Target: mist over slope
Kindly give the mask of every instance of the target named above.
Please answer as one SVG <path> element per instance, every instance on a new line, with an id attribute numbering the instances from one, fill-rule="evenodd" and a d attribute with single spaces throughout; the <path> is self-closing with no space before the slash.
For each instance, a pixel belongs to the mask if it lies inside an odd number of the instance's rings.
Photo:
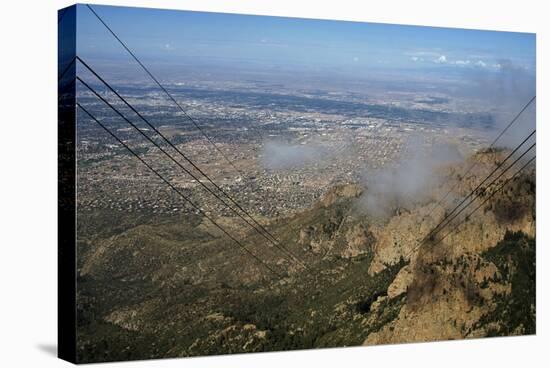
<path id="1" fill-rule="evenodd" d="M 409 140 L 400 160 L 397 161 L 393 167 L 366 171 L 363 175 L 364 184 L 368 189 L 360 200 L 359 207 L 377 217 L 389 217 L 397 208 L 408 208 L 426 201 L 430 198 L 435 187 L 441 185 L 446 178 L 440 176 L 437 170 L 451 164 L 455 164 L 462 160 L 462 156 L 456 145 L 443 143 L 427 146 L 420 137 L 415 136 Z"/>

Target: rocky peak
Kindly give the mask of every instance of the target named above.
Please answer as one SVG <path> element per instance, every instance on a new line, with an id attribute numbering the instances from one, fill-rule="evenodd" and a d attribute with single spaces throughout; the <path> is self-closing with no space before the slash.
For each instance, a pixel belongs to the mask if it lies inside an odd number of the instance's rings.
<path id="1" fill-rule="evenodd" d="M 327 207 L 333 204 L 340 199 L 347 198 L 358 198 L 363 192 L 363 188 L 357 184 L 346 184 L 342 185 L 339 185 L 332 188 L 327 191 L 320 200 L 320 206 Z"/>

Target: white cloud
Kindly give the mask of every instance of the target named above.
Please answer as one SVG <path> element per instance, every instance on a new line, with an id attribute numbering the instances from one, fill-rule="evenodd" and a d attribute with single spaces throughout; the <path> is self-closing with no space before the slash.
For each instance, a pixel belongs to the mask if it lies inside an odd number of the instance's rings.
<path id="1" fill-rule="evenodd" d="M 457 65 L 459 65 L 463 66 L 468 65 L 470 64 L 470 60 L 459 60 L 455 61 L 456 66 Z"/>
<path id="2" fill-rule="evenodd" d="M 481 60 L 480 60 L 476 62 L 475 65 L 481 67 L 485 68 L 486 66 L 487 68 L 487 64 Z"/>
<path id="3" fill-rule="evenodd" d="M 416 62 L 423 61 L 424 59 L 420 57 L 416 56 L 412 56 L 411 59 L 412 61 Z"/>
<path id="4" fill-rule="evenodd" d="M 414 51 L 410 51 L 403 53 L 407 56 L 426 57 L 436 57 L 440 55 L 442 55 L 441 54 L 440 50 L 439 52 L 434 50 L 418 50 Z"/>
<path id="5" fill-rule="evenodd" d="M 433 61 L 436 63 L 446 63 L 447 61 L 447 59 L 445 55 L 441 55 L 441 56 Z"/>

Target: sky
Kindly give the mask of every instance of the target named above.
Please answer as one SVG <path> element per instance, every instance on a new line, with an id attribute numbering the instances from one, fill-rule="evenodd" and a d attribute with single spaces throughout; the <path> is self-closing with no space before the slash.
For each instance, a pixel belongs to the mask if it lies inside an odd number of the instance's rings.
<path id="1" fill-rule="evenodd" d="M 536 40 L 535 34 L 367 23 L 211 13 L 92 5 L 96 11 L 138 56 L 150 61 L 177 62 L 182 60 L 223 64 L 239 63 L 303 67 L 307 66 L 338 69 L 439 70 L 469 70 L 488 73 L 497 72 L 505 66 L 512 65 L 534 75 Z M 127 55 L 85 5 L 79 5 L 77 11 L 78 20 L 77 45 L 79 55 L 114 60 Z"/>

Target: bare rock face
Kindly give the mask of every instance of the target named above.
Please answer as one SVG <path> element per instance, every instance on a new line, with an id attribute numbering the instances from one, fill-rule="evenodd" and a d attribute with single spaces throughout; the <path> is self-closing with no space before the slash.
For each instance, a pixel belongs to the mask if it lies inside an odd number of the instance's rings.
<path id="1" fill-rule="evenodd" d="M 137 310 L 121 310 L 119 311 L 114 311 L 105 318 L 105 321 L 112 323 L 124 329 L 131 331 L 139 331 L 139 324 L 137 320 L 137 316 L 138 314 Z"/>
<path id="2" fill-rule="evenodd" d="M 402 342 L 420 342 L 438 340 L 460 339 L 465 337 L 464 331 L 472 327 L 473 321 L 477 321 L 480 317 L 482 313 L 479 307 L 470 307 L 465 299 L 464 295 L 457 291 L 453 291 L 447 295 L 447 300 L 443 299 L 439 299 L 426 305 L 419 310 L 414 310 L 408 305 L 404 306 L 395 320 L 383 327 L 380 331 L 370 334 L 364 342 L 365 345 L 384 344 L 388 344 Z"/>
<path id="3" fill-rule="evenodd" d="M 523 180 L 519 180 L 508 185 L 506 191 L 499 192 L 485 207 L 466 217 L 470 210 L 459 213 L 460 209 L 451 214 L 440 207 L 434 208 L 434 203 L 416 208 L 409 212 L 400 213 L 393 217 L 383 226 L 372 226 L 371 229 L 377 240 L 374 250 L 374 258 L 368 273 L 372 275 L 385 269 L 386 265 L 397 263 L 401 257 L 412 262 L 420 250 L 431 245 L 424 238 L 446 218 L 451 219 L 450 224 L 442 227 L 440 231 L 434 232 L 434 238 L 437 243 L 437 250 L 430 253 L 431 257 L 435 259 L 459 257 L 467 253 L 478 253 L 489 249 L 497 244 L 507 231 L 521 231 L 530 236 L 535 236 L 535 228 L 534 215 L 529 209 L 534 209 L 533 196 L 528 193 L 530 182 Z M 474 181 L 461 186 L 455 196 L 468 196 L 478 182 Z M 449 204 L 452 209 L 459 204 L 460 199 Z M 472 210 L 480 200 L 471 206 Z M 460 225 L 457 229 L 453 229 L 456 225 Z M 443 242 L 438 240 L 444 236 Z"/>
<path id="4" fill-rule="evenodd" d="M 301 229 L 299 236 L 298 244 L 305 246 L 305 248 L 315 253 L 319 253 L 323 250 L 321 242 L 318 238 L 317 234 L 318 230 L 315 226 L 308 226 Z"/>
<path id="5" fill-rule="evenodd" d="M 388 296 L 379 296 L 372 304 L 370 308 L 370 310 L 371 312 L 378 311 L 381 307 L 384 302 L 388 299 Z"/>
<path id="6" fill-rule="evenodd" d="M 373 245 L 376 241 L 366 222 L 353 211 L 354 199 L 358 198 L 362 192 L 361 186 L 355 184 L 337 185 L 326 192 L 314 207 L 294 217 L 300 229 L 297 242 L 305 250 L 324 257 L 329 254 L 336 255 L 346 258 L 352 258 L 372 251 Z M 309 219 L 304 221 L 301 219 Z"/>
<path id="7" fill-rule="evenodd" d="M 375 241 L 374 237 L 371 232 L 367 230 L 365 226 L 361 224 L 357 224 L 348 231 L 345 236 L 346 240 L 347 246 L 342 252 L 341 256 L 345 258 L 349 258 L 357 256 L 366 253 L 370 250 L 372 245 Z"/>
<path id="8" fill-rule="evenodd" d="M 498 282 L 501 278 L 494 264 L 484 261 L 478 254 L 467 254 L 455 259 L 424 263 L 424 260 L 417 260 L 414 265 L 405 266 L 398 274 L 388 289 L 388 299 L 407 293 L 407 302 L 401 310 L 397 318 L 378 331 L 369 335 L 363 344 L 367 345 L 395 343 L 404 341 L 411 342 L 457 339 L 485 336 L 476 326 L 476 322 L 494 306 L 492 302 L 496 295 L 508 295 L 511 289 L 510 284 Z"/>
<path id="9" fill-rule="evenodd" d="M 146 315 L 159 306 L 157 300 L 153 299 L 143 303 L 113 311 L 103 318 L 105 321 L 111 323 L 129 331 L 138 331 L 144 328 L 145 325 Z"/>
<path id="10" fill-rule="evenodd" d="M 369 274 L 372 275 L 385 269 L 386 265 L 395 264 L 402 258 L 408 260 L 417 246 L 422 234 L 429 233 L 431 226 L 435 226 L 435 221 L 428 218 L 419 223 L 418 219 L 422 217 L 431 210 L 431 206 L 427 205 L 410 212 L 403 212 L 391 218 L 388 223 L 383 226 L 379 225 L 371 227 L 373 233 L 377 240 L 374 250 L 374 258 L 369 270 Z M 438 211 L 434 211 L 435 216 L 439 215 Z"/>
<path id="11" fill-rule="evenodd" d="M 387 290 L 387 296 L 392 299 L 403 294 L 407 292 L 409 286 L 413 280 L 413 274 L 411 270 L 410 271 L 410 266 L 404 266 L 399 272 L 392 283 L 390 285 Z"/>
<path id="12" fill-rule="evenodd" d="M 320 201 L 320 206 L 327 207 L 333 204 L 340 198 L 358 198 L 362 194 L 363 190 L 359 185 L 355 184 L 347 184 L 343 185 L 339 185 L 332 188 L 326 193 L 323 196 Z"/>

